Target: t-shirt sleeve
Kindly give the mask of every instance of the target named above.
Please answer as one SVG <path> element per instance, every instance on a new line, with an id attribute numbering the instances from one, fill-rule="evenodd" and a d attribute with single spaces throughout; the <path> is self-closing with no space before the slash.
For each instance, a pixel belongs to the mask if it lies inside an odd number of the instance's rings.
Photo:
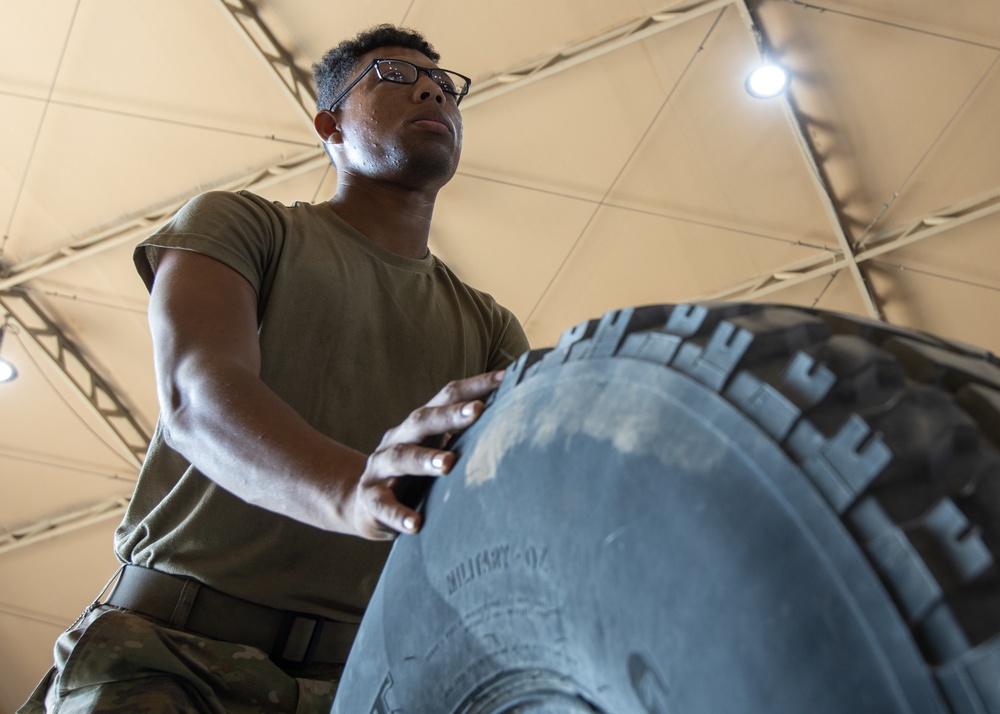
<path id="1" fill-rule="evenodd" d="M 254 288 L 259 296 L 267 267 L 275 250 L 275 216 L 268 210 L 266 201 L 250 194 L 215 191 L 203 194 L 186 203 L 169 222 L 135 247 L 133 258 L 136 268 L 147 289 L 151 290 L 155 273 L 163 250 L 170 248 L 194 251 L 219 261 L 242 275 Z"/>
<path id="2" fill-rule="evenodd" d="M 499 328 L 490 357 L 488 371 L 503 369 L 516 360 L 523 352 L 527 351 L 530 347 L 522 326 L 514 315 L 507 309 L 497 304 L 502 319 L 498 320 Z"/>

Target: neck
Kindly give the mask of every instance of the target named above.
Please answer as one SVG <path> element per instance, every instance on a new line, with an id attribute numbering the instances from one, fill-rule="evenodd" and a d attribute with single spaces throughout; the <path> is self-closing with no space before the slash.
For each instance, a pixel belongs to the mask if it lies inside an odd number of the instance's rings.
<path id="1" fill-rule="evenodd" d="M 437 190 L 430 192 L 418 191 L 389 184 L 372 181 L 346 174 L 339 175 L 337 193 L 329 201 L 339 217 L 381 247 L 404 257 L 419 259 L 427 256 L 429 231 Z"/>

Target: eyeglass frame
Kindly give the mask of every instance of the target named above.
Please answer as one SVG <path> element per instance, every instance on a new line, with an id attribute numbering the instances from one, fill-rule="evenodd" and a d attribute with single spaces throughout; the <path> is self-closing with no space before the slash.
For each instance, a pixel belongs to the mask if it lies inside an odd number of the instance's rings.
<path id="1" fill-rule="evenodd" d="M 361 73 L 330 105 L 328 109 L 332 111 L 336 106 L 349 92 L 357 84 L 374 68 L 379 80 L 402 85 L 415 85 L 419 80 L 421 72 L 425 73 L 431 80 L 445 92 L 455 97 L 456 101 L 456 106 L 460 104 L 463 97 L 467 95 L 472 83 L 471 78 L 454 71 L 436 67 L 422 67 L 405 60 L 390 58 L 374 58 Z M 416 71 L 416 77 L 413 82 L 403 82 L 383 77 L 378 68 L 378 63 L 386 61 L 403 63 L 413 67 Z M 448 91 L 437 82 L 430 73 L 434 71 L 446 72 L 461 78 L 465 81 L 464 91 L 457 93 Z"/>

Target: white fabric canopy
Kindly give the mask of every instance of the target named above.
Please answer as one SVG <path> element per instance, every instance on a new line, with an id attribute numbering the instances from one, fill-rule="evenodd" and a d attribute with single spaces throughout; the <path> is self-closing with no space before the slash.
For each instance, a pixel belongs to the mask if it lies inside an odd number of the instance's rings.
<path id="1" fill-rule="evenodd" d="M 473 91 L 463 104 L 466 130 L 462 169 L 439 197 L 431 248 L 467 281 L 492 293 L 520 317 L 534 346 L 552 345 L 562 330 L 617 306 L 708 299 L 784 302 L 858 314 L 996 350 L 1000 347 L 1000 268 L 996 245 L 1000 214 L 1000 6 L 995 0 L 814 0 L 707 1 L 607 0 L 372 0 L 362 3 L 260 0 L 253 7 L 241 0 L 0 0 L 0 225 L 0 306 L 12 316 L 1 354 L 18 366 L 19 378 L 0 387 L 0 655 L 0 710 L 14 709 L 50 664 L 52 641 L 98 593 L 116 566 L 110 542 L 157 414 L 144 290 L 131 265 L 131 248 L 188 197 L 206 189 L 247 187 L 280 201 L 325 200 L 337 183 L 312 131 L 306 70 L 329 46 L 363 27 L 388 20 L 424 31 L 443 55 L 441 65 L 474 77 Z M 753 98 L 744 89 L 745 77 L 767 55 L 792 70 L 790 93 L 772 101 Z"/>

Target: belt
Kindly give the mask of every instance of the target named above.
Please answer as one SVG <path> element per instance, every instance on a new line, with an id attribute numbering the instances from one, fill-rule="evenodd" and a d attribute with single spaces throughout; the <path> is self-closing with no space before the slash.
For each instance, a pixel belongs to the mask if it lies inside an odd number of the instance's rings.
<path id="1" fill-rule="evenodd" d="M 170 628 L 202 635 L 213 639 L 255 647 L 265 652 L 278 665 L 284 667 L 300 667 L 313 663 L 344 664 L 360 625 L 353 623 L 341 622 L 313 614 L 275 609 L 222 593 L 193 579 L 169 574 L 140 566 L 126 565 L 105 604 L 129 610 L 159 620 Z"/>

